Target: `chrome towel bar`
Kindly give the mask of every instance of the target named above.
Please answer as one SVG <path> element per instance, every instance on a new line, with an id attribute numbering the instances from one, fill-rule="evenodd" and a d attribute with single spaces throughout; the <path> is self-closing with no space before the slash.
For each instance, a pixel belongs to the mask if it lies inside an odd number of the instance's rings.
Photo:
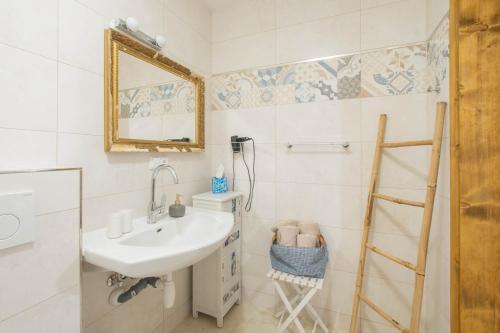
<path id="1" fill-rule="evenodd" d="M 288 142 L 286 145 L 289 150 L 295 146 L 340 146 L 345 149 L 349 148 L 350 144 L 349 142 L 346 141 L 342 142 Z"/>

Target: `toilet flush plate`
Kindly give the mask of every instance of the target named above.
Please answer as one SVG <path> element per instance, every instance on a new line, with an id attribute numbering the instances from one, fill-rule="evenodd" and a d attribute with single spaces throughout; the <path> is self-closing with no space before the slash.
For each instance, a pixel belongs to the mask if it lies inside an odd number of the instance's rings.
<path id="1" fill-rule="evenodd" d="M 25 192 L 9 193 L 4 193 L 0 194 L 0 250 L 34 241 L 35 233 L 34 226 L 35 222 L 34 213 L 34 198 L 33 191 L 23 191 Z"/>

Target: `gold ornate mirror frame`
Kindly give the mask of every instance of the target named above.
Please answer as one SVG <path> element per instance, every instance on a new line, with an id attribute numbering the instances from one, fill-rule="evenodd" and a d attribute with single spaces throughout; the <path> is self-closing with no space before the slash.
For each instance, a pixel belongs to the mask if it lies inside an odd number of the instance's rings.
<path id="1" fill-rule="evenodd" d="M 104 55 L 105 61 L 104 76 L 105 116 L 104 121 L 105 127 L 104 140 L 105 152 L 195 152 L 204 150 L 204 82 L 202 78 L 193 74 L 189 69 L 177 63 L 151 48 L 115 30 L 109 29 L 105 31 L 105 48 Z M 195 87 L 196 96 L 195 101 L 195 142 L 171 142 L 138 139 L 120 138 L 118 128 L 119 113 L 118 86 L 118 58 L 119 51 L 124 52 L 193 83 Z"/>

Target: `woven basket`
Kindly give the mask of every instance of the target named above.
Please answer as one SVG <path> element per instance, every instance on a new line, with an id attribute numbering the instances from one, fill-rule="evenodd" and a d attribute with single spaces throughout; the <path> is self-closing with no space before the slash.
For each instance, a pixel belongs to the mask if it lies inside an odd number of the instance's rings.
<path id="1" fill-rule="evenodd" d="M 270 251 L 271 264 L 273 269 L 283 272 L 298 276 L 302 276 L 318 278 L 324 278 L 326 266 L 328 259 L 328 253 L 326 244 L 322 236 L 320 236 L 320 247 L 315 248 L 297 247 L 278 245 L 274 238 Z"/>

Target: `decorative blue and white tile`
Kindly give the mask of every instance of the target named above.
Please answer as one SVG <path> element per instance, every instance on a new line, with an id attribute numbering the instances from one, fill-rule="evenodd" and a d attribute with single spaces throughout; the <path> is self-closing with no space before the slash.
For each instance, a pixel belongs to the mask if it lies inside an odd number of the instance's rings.
<path id="1" fill-rule="evenodd" d="M 150 88 L 131 88 L 119 92 L 120 118 L 127 118 L 146 117 L 150 116 L 151 112 L 151 101 Z"/>
<path id="2" fill-rule="evenodd" d="M 314 84 L 316 96 L 315 101 L 328 101 L 340 99 L 337 90 L 337 82 L 336 78 L 331 80 L 324 80 L 326 81 L 321 80 L 315 83 Z"/>
<path id="3" fill-rule="evenodd" d="M 123 90 L 119 92 L 120 113 L 120 118 L 132 118 L 156 116 L 161 116 L 170 113 L 189 113 L 194 112 L 195 104 L 195 89 L 192 83 L 184 81 L 180 81 L 157 85 L 134 88 Z"/>
<path id="4" fill-rule="evenodd" d="M 295 102 L 295 84 L 288 84 L 284 85 L 278 85 L 276 88 L 276 103 L 279 105 L 294 104 Z"/>
<path id="5" fill-rule="evenodd" d="M 297 82 L 296 79 L 295 64 L 290 64 L 288 65 L 280 66 L 281 70 L 279 72 L 277 76 L 277 79 L 276 86 L 281 87 L 279 86 L 293 85 Z"/>
<path id="6" fill-rule="evenodd" d="M 337 94 L 339 99 L 344 99 L 355 98 L 360 97 L 361 91 L 361 56 L 357 55 L 347 56 L 341 57 L 337 59 Z"/>
<path id="7" fill-rule="evenodd" d="M 430 74 L 429 90 L 439 92 L 441 89 L 441 85 L 447 74 L 449 61 L 449 18 L 447 14 L 442 20 L 432 35 L 428 42 L 428 51 L 427 64 Z"/>
<path id="8" fill-rule="evenodd" d="M 295 86 L 295 102 L 298 103 L 307 103 L 316 101 L 316 93 L 314 84 L 310 82 L 298 82 Z"/>
<path id="9" fill-rule="evenodd" d="M 426 68 L 426 48 L 424 43 L 418 45 L 389 49 L 366 53 L 361 56 L 362 60 L 361 93 L 361 97 L 408 94 L 412 93 L 425 92 L 425 83 L 427 79 Z"/>
<path id="10" fill-rule="evenodd" d="M 268 106 L 276 104 L 276 95 L 275 93 L 276 89 L 273 85 L 269 87 L 255 87 L 251 89 L 241 90 L 241 97 L 240 108 L 251 108 Z"/>
<path id="11" fill-rule="evenodd" d="M 324 60 L 320 65 L 320 61 L 315 61 L 299 63 L 293 65 L 293 70 L 295 73 L 295 83 L 313 82 L 326 81 L 336 78 L 336 71 L 334 68 L 336 62 L 334 60 L 332 66 L 331 61 Z"/>
<path id="12" fill-rule="evenodd" d="M 236 109 L 240 107 L 241 103 L 241 96 L 240 85 L 241 73 L 231 73 L 229 74 L 223 74 L 214 76 L 211 78 L 212 88 L 211 92 L 212 106 L 212 110 Z"/>
<path id="13" fill-rule="evenodd" d="M 423 43 L 397 48 L 392 48 L 361 54 L 331 58 L 323 60 L 297 63 L 242 71 L 217 75 L 211 78 L 212 87 L 211 96 L 213 110 L 248 108 L 276 105 L 317 102 L 322 101 L 390 95 L 397 95 L 427 92 L 431 79 L 436 80 L 431 74 L 430 65 L 443 68 L 440 73 L 447 68 L 440 63 L 447 64 L 447 59 L 442 60 L 447 54 L 447 44 L 442 41 L 445 37 L 436 37 L 436 41 L 432 41 L 437 56 L 427 60 L 427 44 Z M 444 36 L 443 31 L 435 36 Z M 440 30 L 447 31 L 447 27 Z"/>

